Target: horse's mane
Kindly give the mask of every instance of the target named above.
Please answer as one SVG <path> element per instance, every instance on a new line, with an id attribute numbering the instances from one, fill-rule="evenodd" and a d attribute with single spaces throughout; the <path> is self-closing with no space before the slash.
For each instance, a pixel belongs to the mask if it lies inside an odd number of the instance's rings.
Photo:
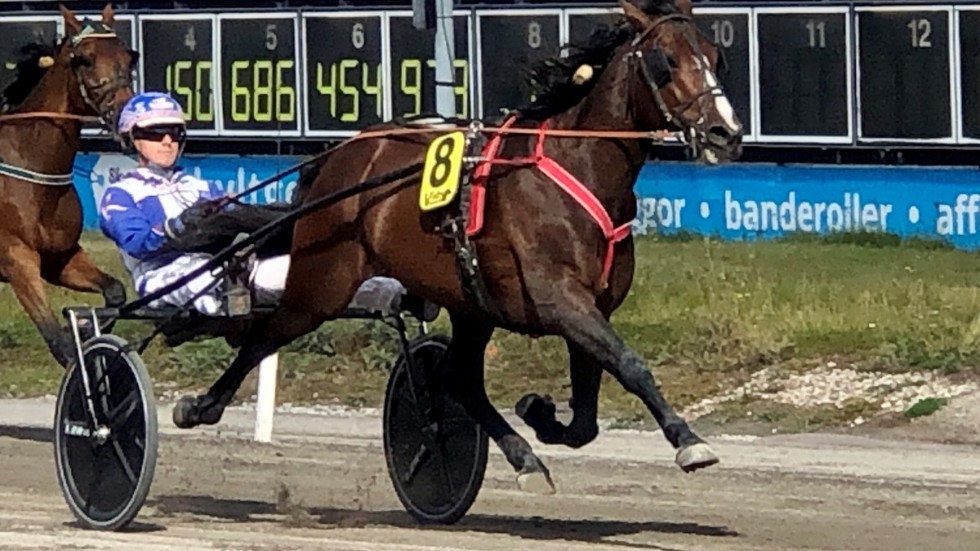
<path id="1" fill-rule="evenodd" d="M 536 97 L 535 101 L 517 111 L 521 118 L 544 120 L 573 107 L 589 94 L 616 49 L 632 39 L 634 32 L 625 18 L 621 18 L 613 26 L 600 25 L 593 31 L 587 44 L 581 46 L 569 45 L 567 56 L 557 55 L 538 63 L 531 72 L 529 80 Z M 682 12 L 673 0 L 628 0 L 649 16 L 656 17 Z M 327 157 L 327 155 L 301 170 L 293 202 L 297 204 L 301 203 L 303 193 L 311 187 Z M 572 77 L 577 69 L 584 64 L 592 65 L 596 73 L 590 80 L 580 85 L 573 84 Z"/>
<path id="2" fill-rule="evenodd" d="M 15 80 L 4 89 L 0 98 L 0 112 L 8 112 L 15 109 L 24 102 L 48 70 L 40 65 L 40 58 L 47 56 L 55 56 L 57 52 L 57 46 L 53 44 L 32 43 L 22 47 L 20 51 L 22 58 L 17 64 Z"/>
<path id="3" fill-rule="evenodd" d="M 592 90 L 616 49 L 633 38 L 633 31 L 624 17 L 617 22 L 613 26 L 601 25 L 593 31 L 587 44 L 581 45 L 570 44 L 565 47 L 566 56 L 557 55 L 539 62 L 531 71 L 528 81 L 536 100 L 517 110 L 521 117 L 536 120 L 544 120 L 572 108 L 584 99 Z M 632 4 L 653 17 L 681 13 L 674 0 L 630 0 Z M 591 65 L 595 71 L 594 76 L 583 84 L 575 84 L 571 78 L 582 65 Z"/>

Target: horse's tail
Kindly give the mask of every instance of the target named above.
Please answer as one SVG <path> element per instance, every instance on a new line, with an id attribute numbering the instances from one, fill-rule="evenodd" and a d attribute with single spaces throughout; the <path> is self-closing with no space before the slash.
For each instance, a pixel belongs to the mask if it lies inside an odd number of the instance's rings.
<path id="1" fill-rule="evenodd" d="M 307 190 L 311 188 L 313 183 L 330 156 L 328 152 L 320 154 L 314 161 L 302 167 L 299 171 L 296 190 L 291 201 L 294 205 L 298 205 L 302 204 Z"/>

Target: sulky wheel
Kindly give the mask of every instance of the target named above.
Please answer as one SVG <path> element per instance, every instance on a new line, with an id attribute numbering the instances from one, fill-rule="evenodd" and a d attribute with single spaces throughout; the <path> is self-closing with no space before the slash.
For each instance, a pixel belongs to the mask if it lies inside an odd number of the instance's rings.
<path id="1" fill-rule="evenodd" d="M 69 508 L 85 528 L 115 530 L 125 526 L 134 519 L 145 501 L 153 477 L 157 454 L 157 413 L 150 378 L 140 357 L 124 340 L 114 335 L 104 335 L 88 340 L 83 346 L 84 366 L 74 365 L 67 371 L 59 391 L 55 421 L 55 450 L 58 481 Z M 84 370 L 91 393 L 91 400 L 86 399 Z"/>
<path id="2" fill-rule="evenodd" d="M 411 379 L 414 383 L 423 378 L 429 382 L 424 386 L 433 391 L 421 390 L 418 401 L 410 382 L 408 363 L 403 355 L 398 358 L 389 378 L 384 405 L 384 447 L 389 473 L 399 499 L 408 512 L 422 523 L 454 523 L 464 515 L 474 502 L 481 487 L 487 463 L 488 437 L 460 405 L 432 385 L 438 379 L 435 369 L 449 347 L 450 339 L 443 335 L 433 334 L 418 338 L 409 344 L 415 369 L 422 372 L 417 378 L 413 371 Z M 431 401 L 432 415 L 425 419 L 420 402 Z M 423 431 L 423 427 L 435 429 Z"/>

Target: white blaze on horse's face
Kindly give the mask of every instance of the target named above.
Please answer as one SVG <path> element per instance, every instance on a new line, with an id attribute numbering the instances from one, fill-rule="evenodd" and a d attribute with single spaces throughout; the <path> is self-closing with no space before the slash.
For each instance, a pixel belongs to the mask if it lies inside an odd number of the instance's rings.
<path id="1" fill-rule="evenodd" d="M 710 64 L 703 55 L 699 57 L 694 55 L 694 61 L 697 67 L 704 72 L 707 87 L 719 90 L 713 94 L 715 101 L 715 107 L 730 131 L 734 134 L 740 132 L 741 126 L 736 122 L 734 110 L 726 95 L 721 92 L 719 82 L 711 69 Z"/>

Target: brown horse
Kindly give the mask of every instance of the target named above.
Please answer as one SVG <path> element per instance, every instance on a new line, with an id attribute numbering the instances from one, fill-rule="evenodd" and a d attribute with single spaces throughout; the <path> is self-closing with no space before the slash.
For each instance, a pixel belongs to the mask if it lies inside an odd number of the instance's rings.
<path id="1" fill-rule="evenodd" d="M 546 174 L 546 161 L 496 164 L 488 182 L 483 229 L 473 237 L 490 309 L 469 297 L 458 273 L 453 246 L 433 225 L 433 213 L 419 213 L 419 175 L 320 210 L 296 221 L 292 239 L 292 262 L 284 295 L 276 311 L 252 329 L 233 364 L 204 396 L 183 398 L 174 409 L 174 422 L 182 427 L 216 423 L 246 374 L 266 355 L 344 312 L 360 282 L 379 273 L 399 279 L 412 294 L 427 298 L 449 310 L 454 338 L 439 373 L 441 384 L 491 436 L 521 477 L 551 478 L 527 441 L 518 435 L 491 404 L 484 390 L 484 350 L 496 326 L 531 335 L 559 335 L 566 340 L 570 356 L 574 418 L 567 427 L 557 421 L 548 403 L 532 395 L 522 401 L 521 412 L 543 442 L 582 446 L 597 436 L 596 411 L 601 371 L 607 371 L 647 406 L 677 451 L 676 461 L 686 472 L 713 464 L 718 458 L 664 399 L 644 361 L 618 337 L 608 319 L 629 292 L 635 263 L 632 239 L 602 231 L 596 220 Z M 525 157 L 538 150 L 584 183 L 614 223 L 605 228 L 627 227 L 637 211 L 633 185 L 648 155 L 648 143 L 626 138 L 556 137 L 560 130 L 588 129 L 627 132 L 679 129 L 710 164 L 739 156 L 742 128 L 714 75 L 718 50 L 696 30 L 688 0 L 648 0 L 641 6 L 620 1 L 626 16 L 620 25 L 604 33 L 595 33 L 591 45 L 565 58 L 552 58 L 535 76 L 542 89 L 537 100 L 519 116 L 515 127 L 538 129 L 545 123 L 553 135 L 504 136 L 499 154 L 504 160 Z M 330 154 L 302 195 L 304 203 L 420 162 L 433 134 L 399 135 L 353 140 Z M 607 284 L 605 260 L 613 240 Z"/>
<path id="2" fill-rule="evenodd" d="M 121 282 L 97 268 L 79 245 L 83 217 L 80 201 L 71 179 L 83 121 L 96 118 L 113 130 L 118 113 L 132 95 L 132 71 L 137 57 L 112 32 L 114 14 L 110 5 L 103 10 L 101 22 L 79 21 L 73 12 L 62 6 L 66 34 L 58 45 L 32 45 L 23 49 L 27 56 L 18 66 L 17 80 L 4 90 L 4 111 L 0 118 L 0 278 L 11 284 L 18 299 L 42 335 L 55 358 L 64 366 L 74 357 L 73 347 L 47 302 L 44 281 L 77 291 L 101 292 L 107 305 L 116 306 L 126 302 L 126 292 Z"/>

